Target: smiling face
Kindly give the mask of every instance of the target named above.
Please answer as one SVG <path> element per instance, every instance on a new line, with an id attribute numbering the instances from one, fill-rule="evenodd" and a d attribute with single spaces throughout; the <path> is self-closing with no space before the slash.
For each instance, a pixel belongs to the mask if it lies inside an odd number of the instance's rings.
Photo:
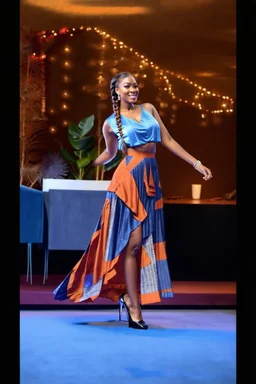
<path id="1" fill-rule="evenodd" d="M 135 78 L 131 75 L 126 77 L 118 79 L 118 85 L 115 91 L 120 96 L 120 100 L 127 103 L 134 103 L 137 101 L 139 94 L 139 89 Z"/>

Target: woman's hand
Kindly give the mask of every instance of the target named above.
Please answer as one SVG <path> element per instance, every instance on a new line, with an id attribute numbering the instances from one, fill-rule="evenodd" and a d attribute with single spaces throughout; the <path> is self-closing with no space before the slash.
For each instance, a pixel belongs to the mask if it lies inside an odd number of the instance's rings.
<path id="1" fill-rule="evenodd" d="M 211 170 L 203 165 L 204 164 L 199 164 L 201 165 L 198 165 L 195 169 L 200 172 L 200 173 L 204 175 L 203 179 L 206 180 L 208 180 L 213 177 L 212 174 Z"/>

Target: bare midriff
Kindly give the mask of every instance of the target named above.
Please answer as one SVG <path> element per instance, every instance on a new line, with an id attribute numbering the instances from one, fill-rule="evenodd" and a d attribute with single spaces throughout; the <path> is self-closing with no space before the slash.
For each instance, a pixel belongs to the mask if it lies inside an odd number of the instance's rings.
<path id="1" fill-rule="evenodd" d="M 144 144 L 134 147 L 132 147 L 132 149 L 137 151 L 142 152 L 155 153 L 156 151 L 156 143 L 153 142 Z"/>

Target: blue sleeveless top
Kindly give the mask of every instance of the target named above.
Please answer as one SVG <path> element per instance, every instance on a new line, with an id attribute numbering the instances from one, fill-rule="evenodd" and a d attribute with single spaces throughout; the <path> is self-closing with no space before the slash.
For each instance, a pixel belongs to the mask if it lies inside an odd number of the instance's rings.
<path id="1" fill-rule="evenodd" d="M 141 113 L 140 122 L 130 118 L 121 115 L 121 119 L 123 135 L 123 139 L 127 147 L 134 147 L 151 142 L 161 142 L 160 127 L 157 121 L 153 116 L 153 115 L 143 108 L 141 104 Z M 106 119 L 111 128 L 118 138 L 118 149 L 121 150 L 122 148 L 122 141 L 116 122 L 115 114 L 114 113 Z"/>

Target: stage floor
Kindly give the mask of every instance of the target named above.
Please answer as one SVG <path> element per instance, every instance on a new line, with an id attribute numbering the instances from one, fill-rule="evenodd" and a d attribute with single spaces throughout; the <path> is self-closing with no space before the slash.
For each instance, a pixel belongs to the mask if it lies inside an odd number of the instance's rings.
<path id="1" fill-rule="evenodd" d="M 85 382 L 91 383 L 118 384 L 188 384 L 236 384 L 236 310 L 224 309 L 207 310 L 203 309 L 185 310 L 181 309 L 149 310 L 143 311 L 143 316 L 150 328 L 146 331 L 139 331 L 128 327 L 124 311 L 123 321 L 118 321 L 118 311 L 112 307 L 105 310 L 96 309 L 84 310 L 80 305 L 79 310 L 20 310 L 20 384 L 75 384 Z"/>
<path id="2" fill-rule="evenodd" d="M 180 281 L 173 281 L 174 298 L 168 299 L 164 299 L 161 303 L 145 306 L 145 308 L 153 309 L 154 308 L 158 309 L 171 307 L 184 308 L 202 307 L 217 308 L 236 308 L 236 282 L 212 282 Z M 80 307 L 89 308 L 109 308 L 118 305 L 109 300 L 100 298 L 91 303 L 73 303 L 69 301 L 56 301 L 53 297 L 53 291 L 64 278 L 66 276 L 54 275 L 50 275 L 43 285 L 43 276 L 34 274 L 32 284 L 26 282 L 26 275 L 20 276 L 20 304 L 21 308 L 42 307 L 56 308 L 63 309 L 69 307 L 82 309 Z"/>

